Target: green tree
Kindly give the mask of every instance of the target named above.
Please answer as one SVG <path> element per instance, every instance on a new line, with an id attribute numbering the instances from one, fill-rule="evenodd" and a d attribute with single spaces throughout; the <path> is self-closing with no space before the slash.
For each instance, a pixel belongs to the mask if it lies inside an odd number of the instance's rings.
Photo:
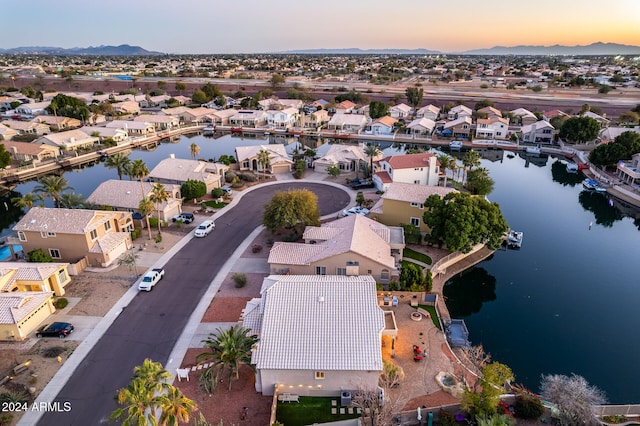
<path id="1" fill-rule="evenodd" d="M 614 165 L 623 160 L 631 158 L 633 154 L 640 152 L 640 134 L 630 131 L 624 132 L 618 136 L 611 142 L 607 144 L 601 144 L 591 151 L 589 155 L 589 161 L 593 164 L 597 166 L 605 167 Z"/>
<path id="2" fill-rule="evenodd" d="M 358 206 L 362 206 L 363 202 L 364 204 L 365 199 L 364 195 L 362 191 L 358 191 L 356 195 L 356 203 Z"/>
<path id="3" fill-rule="evenodd" d="M 560 138 L 573 143 L 585 143 L 596 139 L 600 130 L 600 125 L 596 120 L 590 117 L 571 117 L 565 121 L 560 129 L 559 136 Z"/>
<path id="4" fill-rule="evenodd" d="M 505 386 L 515 378 L 510 368 L 503 364 L 497 362 L 493 362 L 482 368 L 480 377 L 477 381 L 473 389 L 466 389 L 461 402 L 462 408 L 469 412 L 475 417 L 492 416 L 496 414 L 501 394 L 505 393 L 506 389 Z"/>
<path id="5" fill-rule="evenodd" d="M 474 107 L 474 111 L 477 111 L 483 108 L 488 107 L 495 107 L 495 103 L 492 101 L 488 99 L 484 99 L 477 102 Z"/>
<path id="6" fill-rule="evenodd" d="M 3 170 L 12 163 L 10 152 L 6 151 L 4 144 L 0 144 L 0 170 Z"/>
<path id="7" fill-rule="evenodd" d="M 46 109 L 47 111 L 56 115 L 64 116 L 74 118 L 83 121 L 83 122 L 89 118 L 91 114 L 84 100 L 61 94 L 57 94 L 52 100 L 50 104 Z"/>
<path id="8" fill-rule="evenodd" d="M 27 253 L 27 261 L 29 262 L 42 263 L 48 263 L 53 261 L 53 257 L 48 254 L 44 252 L 42 248 L 37 248 Z"/>
<path id="9" fill-rule="evenodd" d="M 464 168 L 464 178 L 466 181 L 468 172 L 473 168 L 480 166 L 481 162 L 481 157 L 478 152 L 473 150 L 468 150 L 464 155 L 462 161 Z"/>
<path id="10" fill-rule="evenodd" d="M 414 109 L 423 102 L 423 95 L 424 93 L 422 88 L 412 87 L 408 87 L 405 92 L 406 97 L 408 102 Z"/>
<path id="11" fill-rule="evenodd" d="M 117 153 L 106 158 L 105 165 L 108 169 L 115 169 L 117 173 L 120 181 L 122 177 L 126 170 L 127 164 L 128 166 L 131 162 L 128 156 L 122 153 Z"/>
<path id="12" fill-rule="evenodd" d="M 190 146 L 190 154 L 193 159 L 196 159 L 200 152 L 200 148 L 194 141 Z"/>
<path id="13" fill-rule="evenodd" d="M 269 152 L 263 149 L 262 149 L 258 152 L 257 157 L 257 161 L 260 166 L 260 170 L 262 171 L 263 175 L 265 174 L 269 166 L 270 160 Z M 266 178 L 266 176 L 263 177 Z"/>
<path id="14" fill-rule="evenodd" d="M 317 203 L 317 196 L 312 192 L 306 189 L 298 190 L 280 191 L 276 193 L 265 207 L 263 215 L 263 223 L 272 233 L 279 229 L 295 229 L 299 235 L 309 225 L 318 226 L 320 214 Z"/>
<path id="15" fill-rule="evenodd" d="M 269 79 L 269 83 L 274 90 L 280 87 L 285 84 L 285 78 L 283 75 L 275 73 L 276 74 L 272 74 L 271 78 Z"/>
<path id="16" fill-rule="evenodd" d="M 443 186 L 446 187 L 447 185 L 447 176 L 446 171 L 451 168 L 451 163 L 456 161 L 455 159 L 446 154 L 441 154 L 437 156 L 438 161 L 440 164 L 440 168 L 444 175 L 444 182 Z"/>
<path id="17" fill-rule="evenodd" d="M 365 155 L 369 157 L 370 164 L 369 165 L 369 173 L 370 177 L 373 172 L 373 159 L 383 153 L 380 150 L 377 145 L 375 145 L 371 144 L 371 145 L 366 146 L 364 150 Z"/>
<path id="18" fill-rule="evenodd" d="M 60 206 L 59 198 L 61 193 L 68 190 L 73 190 L 74 188 L 68 185 L 68 181 L 61 176 L 51 175 L 41 177 L 38 181 L 39 184 L 34 187 L 34 192 L 38 193 L 45 194 L 53 200 L 55 208 L 59 208 Z"/>
<path id="19" fill-rule="evenodd" d="M 136 159 L 131 163 L 129 172 L 131 173 L 130 176 L 138 180 L 140 184 L 142 197 L 145 197 L 145 193 L 143 183 L 143 179 L 149 176 L 150 172 L 144 161 L 140 159 Z"/>
<path id="20" fill-rule="evenodd" d="M 214 371 L 216 378 L 226 370 L 228 373 L 228 389 L 231 391 L 232 381 L 239 378 L 239 370 L 242 365 L 246 365 L 253 369 L 251 362 L 251 352 L 253 348 L 259 341 L 258 336 L 250 334 L 252 330 L 235 325 L 227 330 L 217 329 L 215 334 L 210 334 L 209 338 L 203 341 L 205 348 L 209 350 L 195 357 L 198 362 L 212 361 L 214 366 L 208 367 Z"/>
<path id="21" fill-rule="evenodd" d="M 20 197 L 14 197 L 10 200 L 16 207 L 30 209 L 32 208 L 37 200 L 43 201 L 43 197 L 39 194 L 35 194 L 30 192 Z"/>
<path id="22" fill-rule="evenodd" d="M 168 201 L 171 195 L 166 189 L 164 185 L 160 183 L 155 183 L 152 188 L 149 197 L 150 201 L 155 204 L 158 222 L 158 230 L 160 234 L 162 233 L 161 229 L 160 210 L 160 205 L 165 202 Z"/>
<path id="23" fill-rule="evenodd" d="M 165 394 L 161 397 L 158 405 L 161 412 L 159 425 L 176 426 L 180 424 L 188 424 L 192 413 L 198 409 L 194 401 L 185 396 L 177 387 L 171 386 L 166 389 Z"/>
<path id="24" fill-rule="evenodd" d="M 206 104 L 209 100 L 206 95 L 202 90 L 198 89 L 197 88 L 192 95 L 192 102 L 199 105 Z"/>
<path id="25" fill-rule="evenodd" d="M 329 175 L 330 176 L 334 178 L 339 176 L 341 173 L 341 172 L 338 166 L 334 165 L 332 165 L 327 168 L 327 172 Z"/>
<path id="26" fill-rule="evenodd" d="M 205 94 L 207 101 L 205 102 L 207 102 L 214 99 L 223 97 L 224 96 L 223 92 L 219 90 L 216 86 L 210 83 L 206 83 L 208 84 L 203 85 L 201 89 L 201 91 Z"/>
<path id="27" fill-rule="evenodd" d="M 148 231 L 149 240 L 152 240 L 151 228 L 149 219 L 149 215 L 153 212 L 154 208 L 153 202 L 147 197 L 143 197 L 139 203 L 138 210 L 140 214 L 144 216 L 146 222 L 146 226 Z"/>
<path id="28" fill-rule="evenodd" d="M 424 291 L 425 284 L 423 272 L 420 266 L 410 262 L 403 262 L 399 278 L 400 289 L 406 291 Z"/>
<path id="29" fill-rule="evenodd" d="M 182 95 L 182 92 L 187 89 L 187 85 L 183 82 L 179 81 L 176 81 L 175 86 L 175 91 L 176 89 L 179 93 L 179 95 Z"/>
<path id="30" fill-rule="evenodd" d="M 85 198 L 81 194 L 77 194 L 74 192 L 65 192 L 59 195 L 59 201 L 60 207 L 70 209 L 83 208 L 87 208 L 87 203 Z"/>
<path id="31" fill-rule="evenodd" d="M 489 175 L 488 169 L 484 168 L 477 168 L 470 171 L 467 178 L 466 187 L 469 191 L 475 195 L 487 195 L 493 191 L 494 186 L 495 182 L 493 180 Z"/>
<path id="32" fill-rule="evenodd" d="M 596 387 L 591 385 L 581 376 L 573 374 L 572 376 L 556 375 L 543 375 L 540 383 L 541 395 L 545 400 L 555 403 L 559 411 L 559 421 L 561 425 L 599 425 L 602 423 L 595 418 L 592 410 L 592 406 L 606 403 L 606 398 L 604 393 Z"/>
<path id="33" fill-rule="evenodd" d="M 369 116 L 374 120 L 381 117 L 387 116 L 389 113 L 389 107 L 386 103 L 379 101 L 371 101 L 369 105 Z"/>
<path id="34" fill-rule="evenodd" d="M 212 199 L 213 198 L 219 198 L 223 197 L 225 193 L 222 188 L 213 188 L 211 192 Z"/>
<path id="35" fill-rule="evenodd" d="M 640 120 L 640 115 L 637 113 L 633 111 L 630 111 L 626 112 L 622 112 L 618 118 L 618 122 L 624 124 L 637 124 Z"/>
<path id="36" fill-rule="evenodd" d="M 183 183 L 181 187 L 181 191 L 182 197 L 188 201 L 194 199 L 202 197 L 206 194 L 206 185 L 204 182 L 190 179 Z"/>

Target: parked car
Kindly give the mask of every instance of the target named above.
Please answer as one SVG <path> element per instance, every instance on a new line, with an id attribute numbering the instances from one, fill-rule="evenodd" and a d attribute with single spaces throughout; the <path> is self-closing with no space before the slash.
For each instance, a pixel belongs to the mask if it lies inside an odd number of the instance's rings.
<path id="1" fill-rule="evenodd" d="M 161 280 L 164 275 L 165 271 L 161 268 L 157 268 L 149 271 L 145 274 L 139 284 L 138 289 L 142 291 L 151 291 L 156 284 Z"/>
<path id="2" fill-rule="evenodd" d="M 349 182 L 349 184 L 352 189 L 356 189 L 373 188 L 374 186 L 373 182 L 371 180 L 367 179 L 357 179 Z"/>
<path id="3" fill-rule="evenodd" d="M 345 217 L 357 214 L 365 216 L 369 214 L 370 212 L 369 210 L 363 207 L 357 206 L 353 207 L 349 209 L 341 211 L 341 216 Z"/>
<path id="4" fill-rule="evenodd" d="M 65 322 L 54 322 L 54 323 L 41 327 L 36 333 L 36 337 L 55 337 L 64 338 L 73 332 L 74 328 L 72 324 Z"/>
<path id="5" fill-rule="evenodd" d="M 191 213 L 180 213 L 180 214 L 173 217 L 172 220 L 174 222 L 181 221 L 182 223 L 189 224 L 193 222 L 194 220 L 194 215 Z"/>
<path id="6" fill-rule="evenodd" d="M 197 227 L 194 232 L 194 236 L 197 237 L 204 237 L 208 235 L 215 227 L 215 224 L 213 220 L 206 220 Z"/>
<path id="7" fill-rule="evenodd" d="M 220 188 L 222 189 L 222 190 L 225 194 L 230 195 L 232 194 L 232 190 L 231 188 L 227 186 L 224 186 Z"/>

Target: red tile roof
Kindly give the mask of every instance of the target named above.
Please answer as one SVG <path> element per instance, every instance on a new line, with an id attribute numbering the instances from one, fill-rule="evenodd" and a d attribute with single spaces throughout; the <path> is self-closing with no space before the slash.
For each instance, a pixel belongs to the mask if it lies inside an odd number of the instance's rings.
<path id="1" fill-rule="evenodd" d="M 391 165 L 393 169 L 403 169 L 421 167 L 427 167 L 429 164 L 429 158 L 436 155 L 432 153 L 418 153 L 414 154 L 399 155 L 387 157 L 379 161 L 385 161 Z M 436 162 L 437 166 L 440 163 Z"/>

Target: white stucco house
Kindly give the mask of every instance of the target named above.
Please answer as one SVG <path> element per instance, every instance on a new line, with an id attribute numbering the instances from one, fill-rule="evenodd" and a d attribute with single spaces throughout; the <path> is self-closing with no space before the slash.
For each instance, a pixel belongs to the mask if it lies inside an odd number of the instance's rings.
<path id="1" fill-rule="evenodd" d="M 416 118 L 426 118 L 434 121 L 438 120 L 441 109 L 434 105 L 430 104 L 420 108 L 416 112 Z"/>
<path id="2" fill-rule="evenodd" d="M 411 134 L 418 135 L 423 135 L 430 136 L 433 132 L 436 126 L 436 124 L 434 120 L 427 118 L 423 117 L 421 118 L 417 118 L 407 125 L 407 128 Z"/>
<path id="3" fill-rule="evenodd" d="M 336 166 L 342 171 L 346 172 L 355 171 L 361 163 L 369 164 L 369 158 L 365 153 L 365 144 L 353 145 L 332 144 L 323 157 L 315 160 L 312 164 L 315 171 L 326 172 L 329 167 Z M 381 155 L 373 158 L 375 160 L 381 158 Z"/>
<path id="4" fill-rule="evenodd" d="M 521 128 L 522 138 L 523 142 L 538 144 L 539 143 L 550 144 L 553 142 L 553 138 L 555 129 L 548 121 L 541 120 L 529 125 L 524 126 Z"/>
<path id="5" fill-rule="evenodd" d="M 440 178 L 440 166 L 435 154 L 431 153 L 417 153 L 415 154 L 397 155 L 386 157 L 374 163 L 374 174 L 372 180 L 377 189 L 381 191 L 386 191 L 391 183 L 397 182 L 421 185 L 437 186 Z"/>
<path id="6" fill-rule="evenodd" d="M 389 112 L 390 112 L 390 116 L 397 119 L 406 119 L 412 114 L 413 110 L 410 106 L 403 103 L 390 107 Z"/>
<path id="7" fill-rule="evenodd" d="M 395 130 L 394 125 L 398 120 L 392 117 L 388 116 L 384 116 L 376 119 L 372 121 L 370 128 L 372 133 L 378 135 L 393 135 Z"/>
<path id="8" fill-rule="evenodd" d="M 328 130 L 333 130 L 338 132 L 355 133 L 359 133 L 369 124 L 370 118 L 364 115 L 356 114 L 336 113 L 330 119 L 327 126 Z"/>
<path id="9" fill-rule="evenodd" d="M 507 119 L 500 117 L 492 117 L 490 118 L 477 120 L 476 131 L 475 137 L 485 139 L 496 139 L 505 140 L 509 135 L 509 123 Z"/>

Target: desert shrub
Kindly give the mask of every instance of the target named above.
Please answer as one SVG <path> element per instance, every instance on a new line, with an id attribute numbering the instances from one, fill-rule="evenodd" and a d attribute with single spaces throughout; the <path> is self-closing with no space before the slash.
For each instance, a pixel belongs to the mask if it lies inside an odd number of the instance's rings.
<path id="1" fill-rule="evenodd" d="M 391 281 L 390 281 L 388 285 L 389 285 L 389 291 L 394 291 L 398 290 L 398 282 L 394 280 L 393 280 Z"/>
<path id="2" fill-rule="evenodd" d="M 44 349 L 42 352 L 43 357 L 48 358 L 55 358 L 65 352 L 66 350 L 64 347 L 60 346 L 54 346 Z"/>
<path id="3" fill-rule="evenodd" d="M 55 300 L 54 305 L 56 308 L 57 309 L 64 309 L 68 304 L 68 300 L 65 298 L 57 298 L 59 299 Z"/>
<path id="4" fill-rule="evenodd" d="M 267 245 L 269 246 L 273 246 L 274 242 L 273 238 L 268 238 L 266 242 Z"/>
<path id="5" fill-rule="evenodd" d="M 218 380 L 215 368 L 206 368 L 201 374 L 199 378 L 199 384 L 201 390 L 209 395 L 213 394 L 217 384 Z"/>
<path id="6" fill-rule="evenodd" d="M 254 253 L 258 253 L 262 250 L 262 246 L 257 244 L 256 244 L 252 246 L 252 252 Z"/>
<path id="7" fill-rule="evenodd" d="M 39 263 L 52 262 L 53 260 L 51 256 L 43 251 L 41 248 L 37 248 L 27 253 L 27 258 L 28 262 L 37 262 Z"/>
<path id="8" fill-rule="evenodd" d="M 439 412 L 438 419 L 438 424 L 444 426 L 455 426 L 459 424 L 456 420 L 455 416 L 451 413 L 447 411 L 442 410 Z"/>
<path id="9" fill-rule="evenodd" d="M 536 419 L 540 417 L 544 413 L 545 409 L 542 403 L 539 398 L 535 395 L 527 392 L 523 392 L 517 396 L 515 401 L 514 408 L 516 417 L 524 419 Z"/>
<path id="10" fill-rule="evenodd" d="M 238 176 L 241 180 L 248 182 L 255 182 L 256 180 L 256 178 L 254 174 L 250 173 L 239 173 Z"/>
<path id="11" fill-rule="evenodd" d="M 227 183 L 232 183 L 237 176 L 237 174 L 233 171 L 227 171 L 225 174 L 225 179 Z"/>
<path id="12" fill-rule="evenodd" d="M 154 217 L 150 217 L 149 220 L 149 224 L 151 228 L 157 228 L 158 226 L 158 218 Z"/>
<path id="13" fill-rule="evenodd" d="M 298 239 L 298 235 L 294 233 L 289 233 L 291 234 L 287 234 L 282 237 L 283 242 L 296 242 Z"/>
<path id="14" fill-rule="evenodd" d="M 140 237 L 142 231 L 141 228 L 134 228 L 133 232 L 132 230 L 131 233 L 131 239 L 134 240 Z"/>
<path id="15" fill-rule="evenodd" d="M 247 279 L 246 275 L 247 274 L 235 272 L 237 273 L 233 273 L 232 278 L 235 283 L 235 287 L 237 288 L 241 288 L 245 286 L 247 281 Z"/>
<path id="16" fill-rule="evenodd" d="M 157 233 L 154 239 L 155 243 L 159 243 L 162 242 L 163 236 L 162 238 L 162 234 L 158 233 L 158 235 Z"/>
<path id="17" fill-rule="evenodd" d="M 225 192 L 221 189 L 223 188 L 214 188 L 213 190 L 212 188 L 211 194 L 212 198 L 219 198 L 223 197 L 224 193 Z"/>

